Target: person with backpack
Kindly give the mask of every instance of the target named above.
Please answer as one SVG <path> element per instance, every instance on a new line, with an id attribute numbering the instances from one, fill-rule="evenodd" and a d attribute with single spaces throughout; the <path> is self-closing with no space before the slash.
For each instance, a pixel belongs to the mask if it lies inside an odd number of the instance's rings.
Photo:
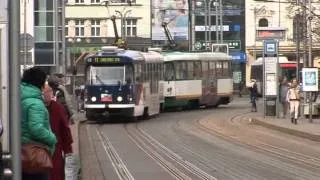
<path id="1" fill-rule="evenodd" d="M 255 79 L 251 79 L 251 86 L 249 88 L 250 94 L 250 98 L 252 106 L 251 108 L 251 112 L 257 112 L 257 107 L 256 103 L 258 94 L 258 90 L 256 81 Z"/>
<path id="2" fill-rule="evenodd" d="M 53 90 L 53 94 L 55 99 L 63 105 L 65 109 L 68 114 L 68 118 L 71 122 L 73 125 L 75 118 L 74 120 L 75 113 L 76 115 L 75 110 L 72 101 L 71 97 L 66 89 L 66 88 L 62 83 L 62 78 L 57 75 L 50 75 L 50 77 L 48 79 L 48 84 Z"/>

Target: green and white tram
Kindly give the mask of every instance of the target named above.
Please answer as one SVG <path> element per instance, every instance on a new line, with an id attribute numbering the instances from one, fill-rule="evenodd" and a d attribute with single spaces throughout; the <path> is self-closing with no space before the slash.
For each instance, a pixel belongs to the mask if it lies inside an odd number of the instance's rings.
<path id="1" fill-rule="evenodd" d="M 193 108 L 201 106 L 216 107 L 221 104 L 228 104 L 232 99 L 233 89 L 233 85 L 231 63 L 231 57 L 224 53 L 200 52 L 172 52 L 170 53 L 164 53 L 165 68 L 164 79 L 164 97 L 165 99 L 164 108 L 173 108 L 184 107 Z"/>

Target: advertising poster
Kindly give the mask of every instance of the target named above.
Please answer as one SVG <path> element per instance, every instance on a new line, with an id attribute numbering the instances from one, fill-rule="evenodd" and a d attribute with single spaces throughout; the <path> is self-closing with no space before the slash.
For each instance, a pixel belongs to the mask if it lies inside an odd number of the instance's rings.
<path id="1" fill-rule="evenodd" d="M 318 91 L 318 68 L 303 68 L 302 71 L 302 90 L 305 91 L 311 92 L 314 91 Z"/>
<path id="2" fill-rule="evenodd" d="M 172 37 L 177 43 L 180 41 L 188 40 L 188 1 L 186 0 L 152 0 L 152 40 L 155 41 L 163 41 L 167 40 L 163 27 L 161 26 L 163 22 L 167 23 L 168 25 L 167 26 L 170 32 Z"/>
<path id="3" fill-rule="evenodd" d="M 267 73 L 266 76 L 265 92 L 265 95 L 268 96 L 276 96 L 277 94 L 277 89 L 276 74 L 274 73 Z"/>

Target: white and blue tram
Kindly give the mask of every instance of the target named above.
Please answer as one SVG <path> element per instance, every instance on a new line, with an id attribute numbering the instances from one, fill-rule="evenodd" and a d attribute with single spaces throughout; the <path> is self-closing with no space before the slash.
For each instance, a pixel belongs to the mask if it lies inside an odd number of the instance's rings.
<path id="1" fill-rule="evenodd" d="M 233 83 L 231 63 L 231 57 L 224 53 L 200 52 L 173 52 L 169 53 L 164 53 L 165 68 L 164 83 L 164 95 L 165 101 L 164 108 L 193 107 L 198 107 L 203 105 L 216 107 L 221 104 L 227 104 L 232 100 L 233 88 Z"/>
<path id="2" fill-rule="evenodd" d="M 160 111 L 160 107 L 164 100 L 162 90 L 163 68 L 163 56 L 156 52 L 144 52 L 120 49 L 113 46 L 105 46 L 101 51 L 94 55 L 88 56 L 85 60 L 86 73 L 85 100 L 84 105 L 86 112 L 86 116 L 88 120 L 95 120 L 112 115 L 119 115 L 129 117 L 136 117 L 154 115 L 158 114 Z"/>

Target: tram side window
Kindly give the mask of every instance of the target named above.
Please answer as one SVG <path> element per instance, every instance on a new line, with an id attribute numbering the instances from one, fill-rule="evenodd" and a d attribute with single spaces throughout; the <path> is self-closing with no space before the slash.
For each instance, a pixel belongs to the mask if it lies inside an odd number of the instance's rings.
<path id="1" fill-rule="evenodd" d="M 209 62 L 202 62 L 202 77 L 207 78 L 209 75 L 209 67 L 207 66 L 209 66 L 208 63 Z"/>
<path id="2" fill-rule="evenodd" d="M 197 79 L 201 78 L 202 73 L 201 68 L 201 62 L 194 62 L 194 75 L 195 79 Z"/>
<path id="3" fill-rule="evenodd" d="M 223 76 L 228 76 L 229 74 L 229 63 L 227 62 L 223 62 Z"/>
<path id="4" fill-rule="evenodd" d="M 194 79 L 194 66 L 193 62 L 187 62 L 187 65 L 188 75 L 187 79 L 192 80 Z"/>
<path id="5" fill-rule="evenodd" d="M 175 76 L 174 78 L 174 70 L 173 63 L 169 62 L 171 63 L 165 63 L 164 68 L 165 73 L 164 76 L 165 80 L 168 81 L 174 80 Z"/>
<path id="6" fill-rule="evenodd" d="M 141 75 L 142 77 L 142 68 L 141 70 L 142 66 L 141 64 L 136 64 L 135 67 L 135 82 L 137 83 L 141 83 L 142 79 Z"/>
<path id="7" fill-rule="evenodd" d="M 222 76 L 223 75 L 222 62 L 216 62 L 216 72 L 217 76 Z"/>
<path id="8" fill-rule="evenodd" d="M 210 71 L 210 75 L 215 76 L 216 74 L 216 63 L 214 62 L 210 62 L 209 65 Z"/>
<path id="9" fill-rule="evenodd" d="M 133 83 L 133 66 L 131 65 L 126 65 L 125 68 L 125 80 L 126 84 L 130 84 Z"/>
<path id="10" fill-rule="evenodd" d="M 183 80 L 187 78 L 187 66 L 186 62 L 177 62 L 175 63 L 175 67 L 176 79 L 179 80 Z"/>

